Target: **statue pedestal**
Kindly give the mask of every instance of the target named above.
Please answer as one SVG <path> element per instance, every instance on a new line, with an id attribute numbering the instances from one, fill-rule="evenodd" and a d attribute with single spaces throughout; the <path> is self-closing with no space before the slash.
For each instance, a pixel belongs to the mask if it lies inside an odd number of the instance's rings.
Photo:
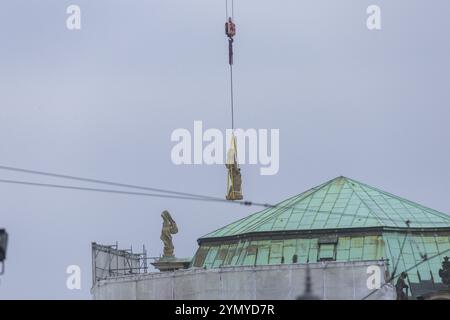
<path id="1" fill-rule="evenodd" d="M 183 269 L 187 269 L 189 266 L 191 262 L 191 258 L 181 258 L 181 259 L 173 257 L 164 257 L 157 259 L 155 262 L 151 263 L 155 268 L 162 272 L 177 271 L 175 270 Z"/>

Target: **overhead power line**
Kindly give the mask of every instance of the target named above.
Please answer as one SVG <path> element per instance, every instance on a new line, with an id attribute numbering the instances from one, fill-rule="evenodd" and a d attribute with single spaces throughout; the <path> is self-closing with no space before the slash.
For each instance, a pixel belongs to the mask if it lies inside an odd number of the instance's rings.
<path id="1" fill-rule="evenodd" d="M 199 197 L 193 197 L 176 195 L 151 193 L 135 192 L 118 190 L 97 188 L 81 187 L 75 186 L 54 184 L 23 181 L 14 180 L 0 179 L 0 183 L 14 184 L 41 187 L 52 188 L 65 189 L 106 193 L 129 195 L 141 196 L 154 197 L 164 198 L 179 199 L 191 200 L 204 201 L 213 201 L 228 202 L 223 199 L 210 199 Z"/>
<path id="2" fill-rule="evenodd" d="M 408 226 L 408 230 L 405 234 L 400 250 L 399 254 L 399 258 L 398 258 L 392 273 L 390 281 L 391 280 L 396 276 L 396 274 L 400 260 L 400 255 L 401 257 L 406 243 L 406 239 L 407 239 L 409 235 L 410 222 L 409 220 L 404 223 Z M 389 280 L 388 282 L 390 282 Z"/>
<path id="3" fill-rule="evenodd" d="M 106 185 L 133 189 L 151 191 L 159 193 L 134 192 L 119 190 L 74 186 L 36 182 L 2 179 L 0 183 L 4 183 L 40 187 L 54 188 L 96 192 L 118 194 L 127 195 L 165 198 L 185 200 L 226 203 L 234 203 L 242 206 L 253 206 L 266 208 L 285 209 L 297 210 L 303 212 L 308 212 L 317 214 L 321 213 L 339 216 L 367 219 L 368 216 L 321 210 L 309 209 L 300 208 L 296 205 L 271 204 L 251 201 L 230 201 L 217 197 L 192 193 L 181 192 L 172 190 L 111 181 L 70 175 L 15 167 L 0 165 L 0 170 L 4 170 L 51 177 Z M 404 223 L 404 220 L 389 218 L 390 221 Z M 446 222 L 434 222 L 431 224 L 436 224 L 449 225 Z"/>
<path id="4" fill-rule="evenodd" d="M 141 186 L 110 181 L 90 178 L 80 177 L 69 175 L 50 172 L 46 172 L 34 170 L 20 168 L 0 165 L 0 170 L 5 170 L 38 175 L 60 178 L 65 179 L 81 181 L 85 182 L 101 184 L 115 186 L 128 188 L 144 190 L 170 194 L 191 197 L 204 198 L 217 200 L 221 198 L 195 194 L 175 191 L 165 189 Z"/>
<path id="5" fill-rule="evenodd" d="M 267 208 L 273 208 L 281 210 L 291 209 L 303 212 L 320 213 L 347 217 L 367 219 L 368 216 L 321 210 L 309 209 L 301 209 L 294 205 L 273 204 L 249 201 L 229 201 L 222 198 L 212 196 L 193 193 L 189 193 L 160 188 L 143 186 L 132 184 L 92 178 L 82 177 L 72 175 L 36 170 L 0 165 L 0 170 L 12 171 L 63 179 L 93 183 L 133 189 L 157 192 L 157 193 L 132 192 L 110 189 L 93 188 L 36 182 L 12 180 L 0 180 L 1 183 L 24 185 L 39 187 L 66 189 L 118 194 L 127 195 L 166 198 L 184 200 L 196 200 L 210 202 L 233 203 L 243 206 L 253 206 Z M 389 218 L 390 221 L 395 222 L 404 223 L 404 220 Z M 450 225 L 447 222 L 433 222 L 432 224 Z M 377 218 L 384 220 L 386 218 L 381 218 L 377 216 Z"/>

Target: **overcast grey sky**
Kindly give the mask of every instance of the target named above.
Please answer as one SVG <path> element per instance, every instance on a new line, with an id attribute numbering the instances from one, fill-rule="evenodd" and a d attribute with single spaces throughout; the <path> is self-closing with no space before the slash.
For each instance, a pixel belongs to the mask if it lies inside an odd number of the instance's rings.
<path id="1" fill-rule="evenodd" d="M 243 165 L 244 196 L 249 200 L 274 203 L 340 175 L 344 175 L 450 214 L 449 127 L 450 113 L 450 2 L 446 0 L 349 1 L 315 0 L 235 0 L 235 17 L 239 30 L 235 43 L 236 123 L 239 128 L 280 128 L 280 172 L 273 176 L 259 176 L 259 166 Z M 99 0 L 95 1 L 81 0 L 4 0 L 0 7 L 0 164 L 219 196 L 225 196 L 226 170 L 222 165 L 174 166 L 170 158 L 172 130 L 179 128 L 192 129 L 194 120 L 202 120 L 206 128 L 229 128 L 227 44 L 223 31 L 225 15 L 224 0 Z M 233 205 L 91 193 L 0 184 L 0 227 L 5 227 L 10 235 L 5 275 L 0 277 L 0 298 L 90 298 L 91 272 L 90 242 L 109 244 L 118 241 L 123 247 L 147 245 L 151 256 L 163 252 L 160 240 L 161 210 L 168 209 L 178 224 L 180 232 L 174 238 L 177 257 L 193 256 L 197 247 L 196 238 L 257 210 Z M 77 3 L 82 9 L 82 31 L 69 31 L 66 27 L 66 7 Z M 382 12 L 382 31 L 369 31 L 366 27 L 366 7 L 371 4 L 380 5 Z M 77 264 L 82 268 L 82 291 L 66 289 L 66 266 Z M 68 182 L 0 171 L 0 178 L 47 182 Z"/>

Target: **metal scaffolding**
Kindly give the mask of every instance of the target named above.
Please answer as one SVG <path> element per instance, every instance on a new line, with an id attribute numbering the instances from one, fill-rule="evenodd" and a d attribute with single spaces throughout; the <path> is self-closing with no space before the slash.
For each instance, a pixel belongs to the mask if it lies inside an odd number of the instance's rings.
<path id="1" fill-rule="evenodd" d="M 143 244 L 141 253 L 134 253 L 132 247 L 129 249 L 119 249 L 117 241 L 115 245 L 103 245 L 92 242 L 92 276 L 93 284 L 100 280 L 101 280 L 133 274 L 139 274 L 148 273 L 148 259 L 154 260 L 156 257 L 147 257 L 147 252 L 145 247 Z"/>

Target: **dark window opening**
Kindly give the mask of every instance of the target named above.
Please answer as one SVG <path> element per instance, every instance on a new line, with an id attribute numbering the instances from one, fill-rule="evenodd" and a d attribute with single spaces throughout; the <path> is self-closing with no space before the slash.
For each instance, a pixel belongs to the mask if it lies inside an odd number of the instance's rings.
<path id="1" fill-rule="evenodd" d="M 335 261 L 336 259 L 336 245 L 334 244 L 320 244 L 319 246 L 318 261 Z"/>

